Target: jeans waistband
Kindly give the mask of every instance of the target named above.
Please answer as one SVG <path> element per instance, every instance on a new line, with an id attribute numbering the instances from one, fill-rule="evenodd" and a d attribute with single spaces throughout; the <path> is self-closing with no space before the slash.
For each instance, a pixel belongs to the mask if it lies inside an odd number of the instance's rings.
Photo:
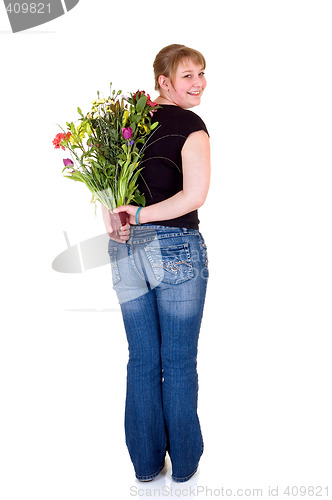
<path id="1" fill-rule="evenodd" d="M 196 229 L 191 229 L 179 227 L 161 226 L 162 225 L 144 224 L 146 225 L 135 226 L 131 226 L 131 231 L 130 238 L 127 243 L 130 243 L 130 241 L 141 242 L 170 237 L 183 236 L 190 236 L 188 235 L 196 236 L 200 236 L 200 231 Z"/>

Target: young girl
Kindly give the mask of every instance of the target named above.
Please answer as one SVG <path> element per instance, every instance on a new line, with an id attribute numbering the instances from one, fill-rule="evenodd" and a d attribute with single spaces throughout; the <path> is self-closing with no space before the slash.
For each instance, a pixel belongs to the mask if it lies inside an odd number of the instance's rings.
<path id="1" fill-rule="evenodd" d="M 159 123 L 158 128 L 149 137 L 142 162 L 143 172 L 138 189 L 145 194 L 146 204 L 143 208 L 131 205 L 119 207 L 114 212 L 127 212 L 128 222 L 119 232 L 119 239 L 109 239 L 109 251 L 112 267 L 113 286 L 118 296 L 129 346 L 125 419 L 126 441 L 137 479 L 148 482 L 159 474 L 163 467 L 167 450 L 172 463 L 172 479 L 179 482 L 187 481 L 195 474 L 203 449 L 203 441 L 197 411 L 198 379 L 196 367 L 198 340 L 205 298 L 208 274 L 206 245 L 199 229 L 198 208 L 202 206 L 208 193 L 210 176 L 210 153 L 209 138 L 205 124 L 190 108 L 199 105 L 206 83 L 204 72 L 206 61 L 200 52 L 182 45 L 170 45 L 160 51 L 154 60 L 155 88 L 160 92 L 156 102 L 161 106 L 153 115 L 153 120 Z M 107 232 L 112 234 L 108 211 L 104 207 L 103 214 Z"/>

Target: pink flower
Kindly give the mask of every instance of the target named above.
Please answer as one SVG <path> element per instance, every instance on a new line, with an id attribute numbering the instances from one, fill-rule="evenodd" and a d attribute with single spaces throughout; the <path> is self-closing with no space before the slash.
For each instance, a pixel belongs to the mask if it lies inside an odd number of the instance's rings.
<path id="1" fill-rule="evenodd" d="M 122 134 L 125 140 L 129 140 L 132 137 L 133 131 L 131 127 L 124 127 L 126 128 L 122 128 Z"/>
<path id="2" fill-rule="evenodd" d="M 74 165 L 73 161 L 69 159 L 63 159 L 63 162 L 66 167 L 69 166 L 73 167 Z"/>

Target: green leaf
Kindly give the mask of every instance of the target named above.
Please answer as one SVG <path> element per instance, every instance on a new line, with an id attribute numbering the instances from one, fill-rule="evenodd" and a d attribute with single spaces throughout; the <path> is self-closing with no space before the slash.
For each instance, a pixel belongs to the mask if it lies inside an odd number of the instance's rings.
<path id="1" fill-rule="evenodd" d="M 71 179 L 75 181 L 85 182 L 83 181 L 84 180 L 80 178 L 76 176 L 75 175 L 75 174 L 69 176 L 68 175 L 64 175 L 65 178 Z"/>
<path id="2" fill-rule="evenodd" d="M 97 156 L 99 164 L 103 166 L 107 163 L 106 162 L 105 157 L 99 154 Z"/>
<path id="3" fill-rule="evenodd" d="M 137 189 L 134 194 L 134 199 L 138 205 L 145 206 L 146 200 L 145 201 L 145 196 L 138 191 L 140 190 Z"/>
<path id="4" fill-rule="evenodd" d="M 147 100 L 147 96 L 141 96 L 136 105 L 136 109 L 138 112 L 142 112 L 146 104 Z"/>
<path id="5" fill-rule="evenodd" d="M 138 115 L 134 115 L 132 118 L 132 123 L 134 124 L 138 124 L 140 122 L 141 118 L 141 114 L 136 114 Z M 133 129 L 133 126 L 132 127 Z"/>
<path id="6" fill-rule="evenodd" d="M 86 130 L 89 137 L 92 135 L 92 130 L 90 125 L 89 122 L 86 124 Z"/>

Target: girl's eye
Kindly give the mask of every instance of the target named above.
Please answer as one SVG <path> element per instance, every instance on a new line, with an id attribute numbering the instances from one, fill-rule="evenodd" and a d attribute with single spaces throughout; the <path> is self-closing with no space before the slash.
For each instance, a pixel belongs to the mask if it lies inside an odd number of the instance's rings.
<path id="1" fill-rule="evenodd" d="M 184 78 L 190 78 L 193 76 L 190 74 L 186 74 L 188 75 L 184 75 Z M 201 72 L 200 74 L 199 72 L 199 76 L 205 76 L 205 72 Z"/>

